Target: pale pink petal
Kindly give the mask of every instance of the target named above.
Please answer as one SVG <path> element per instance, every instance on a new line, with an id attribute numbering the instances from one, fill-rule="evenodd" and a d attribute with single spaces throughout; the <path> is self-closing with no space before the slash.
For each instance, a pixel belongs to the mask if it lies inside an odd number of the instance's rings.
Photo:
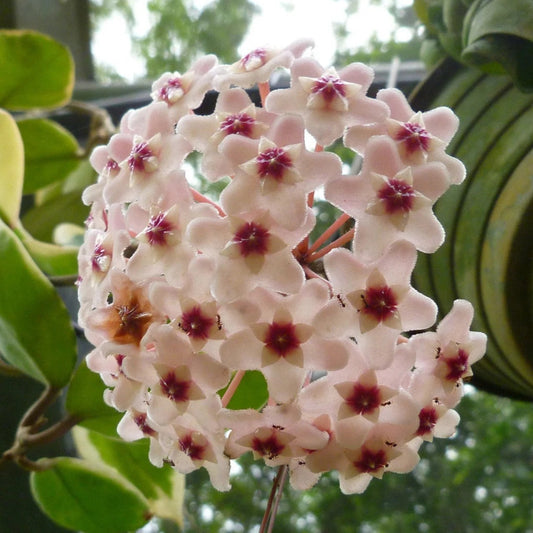
<path id="1" fill-rule="evenodd" d="M 258 340 L 250 329 L 245 329 L 232 335 L 225 340 L 220 348 L 220 355 L 222 363 L 233 369 L 240 369 L 245 370 L 261 368 L 261 353 L 263 345 Z"/>

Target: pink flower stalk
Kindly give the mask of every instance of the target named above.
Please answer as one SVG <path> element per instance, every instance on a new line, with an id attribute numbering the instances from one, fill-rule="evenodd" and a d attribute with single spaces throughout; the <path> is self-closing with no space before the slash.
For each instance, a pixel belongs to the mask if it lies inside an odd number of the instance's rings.
<path id="1" fill-rule="evenodd" d="M 444 151 L 457 127 L 457 119 L 448 108 L 415 114 L 397 90 L 381 91 L 376 100 L 365 96 L 374 75 L 370 68 L 356 63 L 341 69 L 325 68 L 304 54 L 312 42 L 302 39 L 284 48 L 257 48 L 232 65 L 219 65 L 214 55 L 201 58 L 185 74 L 167 73 L 153 84 L 151 105 L 127 113 L 107 146 L 97 148 L 90 159 L 99 179 L 84 192 L 83 199 L 91 207 L 86 236 L 79 254 L 79 319 L 95 348 L 87 357 L 88 368 L 100 375 L 106 387 L 104 400 L 124 415 L 116 431 L 124 440 L 150 439 L 149 459 L 158 466 L 168 462 L 183 474 L 205 467 L 215 488 L 229 491 L 229 460 L 249 452 L 269 466 L 285 466 L 295 489 L 310 489 L 328 470 L 338 470 L 342 492 L 357 493 L 388 472 L 404 473 L 414 469 L 422 442 L 452 436 L 459 419 L 455 408 L 475 362 L 483 355 L 487 337 L 470 329 L 474 311 L 468 302 L 458 300 L 432 333 L 438 307 L 410 284 L 418 252 L 432 253 L 442 244 L 444 233 L 431 208 L 436 200 L 464 177 L 464 166 Z M 269 398 L 264 405 L 232 410 L 232 396 L 246 387 L 246 374 L 252 371 L 262 374 Z M 344 212 L 330 228 L 310 242 L 317 220 L 313 199 L 323 188 L 326 199 Z M 193 151 L 198 154 L 201 177 L 221 183 L 219 198 L 207 198 L 186 179 L 190 171 L 186 158 Z M 321 150 L 337 140 L 365 157 L 359 175 L 343 175 L 342 160 L 333 152 Z M 276 68 L 291 69 L 291 87 L 270 92 L 268 81 Z M 220 91 L 212 115 L 194 115 L 207 90 Z M 258 83 L 264 107 L 255 106 L 245 90 Z M 342 229 L 352 217 L 356 228 Z M 317 144 L 309 147 L 309 134 Z"/>

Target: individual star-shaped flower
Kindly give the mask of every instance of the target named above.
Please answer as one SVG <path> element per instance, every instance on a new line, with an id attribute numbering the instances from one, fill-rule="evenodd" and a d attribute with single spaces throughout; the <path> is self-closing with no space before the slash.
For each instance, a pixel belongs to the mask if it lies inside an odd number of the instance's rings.
<path id="1" fill-rule="evenodd" d="M 442 388 L 437 377 L 419 373 L 415 373 L 409 388 L 409 392 L 411 396 L 417 404 L 419 409 L 418 419 L 419 423 L 415 436 L 425 441 L 432 441 L 434 437 L 441 438 L 446 438 L 450 437 L 455 433 L 456 427 L 459 422 L 460 418 L 457 412 L 445 405 L 436 395 Z"/>
<path id="2" fill-rule="evenodd" d="M 382 135 L 370 140 L 367 149 L 361 173 L 356 176 L 343 176 L 326 184 L 325 194 L 327 199 L 358 221 L 354 238 L 354 248 L 358 254 L 369 260 L 377 258 L 395 240 L 404 239 L 413 243 L 417 249 L 426 253 L 433 253 L 444 241 L 444 230 L 433 213 L 432 206 L 448 187 L 447 169 L 441 164 L 436 162 L 416 167 L 405 167 L 391 139 Z"/>
<path id="3" fill-rule="evenodd" d="M 106 339 L 121 344 L 133 344 L 139 346 L 150 325 L 155 322 L 159 322 L 164 319 L 148 299 L 146 285 L 134 283 L 123 273 L 114 268 L 110 273 L 110 292 L 109 297 L 111 302 L 104 306 L 94 309 L 80 308 L 80 322 L 84 327 L 89 341 L 96 345 Z"/>
<path id="4" fill-rule="evenodd" d="M 150 392 L 147 398 L 148 407 L 147 412 L 151 419 L 162 425 L 167 424 L 189 408 L 189 403 L 203 399 L 214 394 L 226 385 L 230 377 L 229 370 L 224 366 L 204 352 L 193 352 L 190 344 L 185 336 L 169 324 L 163 324 L 151 329 L 147 335 L 144 342 L 154 350 L 156 354 L 152 363 L 156 372 L 156 381 L 150 384 Z"/>
<path id="5" fill-rule="evenodd" d="M 299 290 L 304 280 L 303 271 L 292 253 L 292 249 L 300 239 L 304 237 L 308 230 L 291 235 L 276 226 L 268 212 L 249 213 L 242 217 L 206 218 L 199 218 L 192 221 L 189 225 L 187 232 L 188 240 L 202 253 L 214 258 L 216 262 L 216 268 L 212 280 L 211 288 L 216 299 L 223 302 L 227 302 L 243 296 L 257 286 L 261 286 L 287 293 L 293 293 Z"/>
<path id="6" fill-rule="evenodd" d="M 108 213 L 108 231 L 93 229 L 88 230 L 84 242 L 80 248 L 78 256 L 79 288 L 78 295 L 80 302 L 90 302 L 94 305 L 100 306 L 105 304 L 110 288 L 109 274 L 113 267 L 123 271 L 127 262 L 122 253 L 130 244 L 131 238 L 125 228 L 123 216 L 114 205 Z"/>
<path id="7" fill-rule="evenodd" d="M 473 318 L 473 306 L 465 300 L 455 300 L 451 310 L 442 320 L 437 327 L 436 332 L 428 332 L 414 335 L 409 341 L 417 355 L 415 374 L 432 375 L 439 379 L 440 389 L 435 390 L 434 395 L 448 407 L 454 407 L 458 402 L 462 394 L 462 383 L 472 375 L 471 365 L 478 361 L 485 353 L 487 339 L 486 335 L 480 332 L 471 332 L 470 328 Z"/>
<path id="8" fill-rule="evenodd" d="M 260 369 L 265 376 L 271 398 L 279 402 L 288 402 L 297 395 L 310 370 L 330 370 L 344 368 L 348 358 L 348 349 L 344 340 L 323 338 L 316 332 L 316 328 L 311 325 L 317 312 L 322 309 L 329 299 L 328 290 L 320 280 L 308 280 L 299 293 L 289 296 L 274 295 L 264 290 L 256 289 L 252 298 L 261 305 L 263 315 L 259 321 L 229 336 L 220 349 L 220 356 L 223 363 L 234 369 Z"/>
<path id="9" fill-rule="evenodd" d="M 225 442 L 224 427 L 220 425 L 218 418 L 221 408 L 220 398 L 215 394 L 206 399 L 193 402 L 187 412 L 174 419 L 172 423 L 161 428 L 156 439 L 152 439 L 150 450 L 150 461 L 160 468 L 164 463 L 168 463 L 181 473 L 187 474 L 202 467 L 207 470 L 212 484 L 217 490 L 226 491 L 230 489 L 229 476 L 230 467 L 228 458 L 224 451 Z"/>
<path id="10" fill-rule="evenodd" d="M 313 41 L 308 39 L 299 39 L 282 49 L 271 47 L 263 47 L 257 48 L 248 53 L 239 60 L 215 76 L 213 83 L 214 88 L 219 91 L 232 85 L 236 85 L 245 89 L 262 82 L 267 82 L 270 78 L 273 71 L 277 68 L 282 67 L 289 68 L 295 58 L 299 57 L 309 48 L 313 46 Z"/>
<path id="11" fill-rule="evenodd" d="M 337 72 L 333 67 L 326 70 L 313 58 L 302 58 L 295 61 L 291 68 L 291 88 L 271 91 L 266 101 L 267 110 L 276 113 L 294 113 L 302 115 L 307 129 L 320 145 L 327 146 L 343 135 L 345 128 L 354 124 L 381 121 L 387 117 L 389 111 L 386 105 L 365 96 L 373 78 L 373 71 L 368 67 L 360 63 L 354 63 Z"/>
<path id="12" fill-rule="evenodd" d="M 216 67 L 218 62 L 216 56 L 210 54 L 202 57 L 197 60 L 188 71 L 183 74 L 176 72 L 163 74 L 160 78 L 153 83 L 151 95 L 152 99 L 157 102 L 163 102 L 168 106 L 169 114 L 174 122 L 178 121 L 180 117 L 187 115 L 190 111 L 195 109 L 201 104 L 205 94 L 210 87 L 214 75 L 217 71 Z"/>
<path id="13" fill-rule="evenodd" d="M 381 370 L 373 370 L 372 365 L 373 352 L 369 350 L 367 354 L 362 353 L 360 345 L 351 342 L 348 362 L 343 369 L 330 371 L 324 376 L 304 387 L 298 398 L 299 404 L 306 418 L 319 417 L 321 413 L 326 413 L 333 419 L 335 432 L 341 434 L 356 430 L 361 432 L 365 425 L 358 422 L 360 418 L 366 419 L 369 426 L 379 421 L 404 424 L 410 423 L 410 419 L 416 416 L 418 407 L 402 388 L 410 382 L 414 354 L 405 343 L 396 344 L 391 365 Z"/>
<path id="14" fill-rule="evenodd" d="M 301 414 L 297 406 L 293 404 L 265 407 L 261 413 L 252 409 L 234 411 L 224 411 L 219 417 L 222 423 L 231 430 L 226 446 L 226 453 L 231 458 L 236 458 L 247 452 L 252 450 L 255 459 L 262 458 L 267 465 L 274 466 L 284 464 L 288 464 L 291 458 L 305 456 L 313 450 L 319 450 L 327 444 L 329 438 L 328 433 L 301 419 Z"/>
<path id="15" fill-rule="evenodd" d="M 328 181 L 340 176 L 342 171 L 341 161 L 335 154 L 328 152 L 311 152 L 305 149 L 304 126 L 301 117 L 294 115 L 285 115 L 274 120 L 266 136 L 257 141 L 235 135 L 228 137 L 221 143 L 220 150 L 233 164 L 236 171 L 235 176 L 221 194 L 220 201 L 225 212 L 231 215 L 236 215 L 245 210 L 256 209 L 268 209 L 278 224 L 290 230 L 295 230 L 305 222 L 308 210 L 307 195 Z"/>
<path id="16" fill-rule="evenodd" d="M 429 298 L 416 291 L 410 284 L 410 277 L 416 261 L 416 249 L 408 241 L 396 241 L 381 258 L 371 263 L 363 263 L 352 253 L 345 249 L 334 249 L 324 257 L 325 269 L 335 294 L 339 294 L 339 298 L 333 298 L 326 307 L 327 314 L 318 313 L 316 321 L 321 332 L 338 334 L 345 327 L 345 333 L 355 336 L 365 353 L 367 349 L 372 355 L 371 368 L 384 368 L 390 364 L 394 351 L 398 336 L 403 331 L 425 329 L 434 323 L 437 311 L 435 303 Z"/>
<path id="17" fill-rule="evenodd" d="M 390 109 L 390 118 L 385 121 L 378 122 L 368 125 L 355 125 L 346 132 L 344 139 L 345 145 L 362 154 L 366 152 L 367 143 L 372 136 L 379 135 L 388 135 L 394 140 L 402 160 L 408 165 L 417 165 L 429 162 L 441 162 L 446 169 L 448 181 L 452 184 L 458 184 L 462 182 L 466 174 L 465 168 L 461 161 L 449 155 L 445 151 L 449 143 L 457 130 L 459 122 L 457 117 L 452 110 L 446 107 L 439 107 L 423 113 L 415 113 L 410 106 L 404 94 L 397 89 L 387 88 L 379 91 L 376 97 L 378 101 L 385 103 Z"/>
<path id="18" fill-rule="evenodd" d="M 346 447 L 343 464 L 339 467 L 339 475 L 340 487 L 343 493 L 347 494 L 362 493 L 373 478 L 381 479 L 384 473 L 388 471 L 399 473 L 411 472 L 420 459 L 415 448 L 407 443 L 410 428 L 395 424 L 377 424 L 371 429 L 362 445 L 355 448 L 346 442 Z"/>

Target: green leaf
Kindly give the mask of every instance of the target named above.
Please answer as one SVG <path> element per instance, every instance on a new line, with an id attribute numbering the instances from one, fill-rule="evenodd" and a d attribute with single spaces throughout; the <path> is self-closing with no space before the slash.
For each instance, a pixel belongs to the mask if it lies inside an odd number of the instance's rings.
<path id="1" fill-rule="evenodd" d="M 59 224 L 68 222 L 80 225 L 84 223 L 89 213 L 89 207 L 84 205 L 81 200 L 81 195 L 80 191 L 75 191 L 56 196 L 45 203 L 32 208 L 27 211 L 22 218 L 22 222 L 24 226 L 31 234 L 35 238 L 43 241 L 52 242 L 54 230 Z"/>
<path id="2" fill-rule="evenodd" d="M 93 430 L 115 437 L 117 436 L 116 428 L 123 415 L 104 402 L 103 397 L 105 386 L 99 375 L 88 369 L 85 361 L 83 361 L 76 370 L 73 376 L 66 395 L 65 406 L 69 413 L 81 419 L 80 425 Z"/>
<path id="3" fill-rule="evenodd" d="M 51 276 L 69 276 L 76 275 L 78 270 L 77 263 L 78 248 L 73 246 L 62 246 L 40 241 L 34 238 L 19 224 L 15 229 L 16 233 L 34 261 L 42 271 Z"/>
<path id="4" fill-rule="evenodd" d="M 55 122 L 45 119 L 28 119 L 17 122 L 24 143 L 25 161 L 24 194 L 30 194 L 43 187 L 55 182 L 63 180 L 80 164 L 80 148 L 75 138 L 66 130 Z"/>
<path id="5" fill-rule="evenodd" d="M 533 91 L 533 63 L 530 59 L 533 55 L 533 0 L 516 0 L 510 4 L 507 0 L 476 0 L 470 7 L 464 22 L 463 33 L 463 41 L 464 45 L 462 59 L 470 65 L 481 67 L 488 72 L 507 71 L 519 88 L 525 91 Z"/>
<path id="6" fill-rule="evenodd" d="M 66 47 L 49 37 L 34 31 L 24 30 L 1 30 L 0 38 L 0 107 L 16 110 L 23 110 L 37 107 L 42 108 L 52 108 L 64 105 L 70 100 L 74 82 L 74 65 L 70 53 Z"/>
<path id="7" fill-rule="evenodd" d="M 258 409 L 264 406 L 268 399 L 268 390 L 266 381 L 262 373 L 256 370 L 246 372 L 230 401 L 227 407 L 234 410 L 251 408 Z"/>
<path id="8" fill-rule="evenodd" d="M 0 300 L 0 351 L 7 361 L 17 368 L 40 382 L 60 388 L 68 383 L 76 360 L 76 339 L 67 310 L 54 288 L 35 264 L 14 232 L 2 222 L 0 222 Z"/>
<path id="9" fill-rule="evenodd" d="M 150 517 L 148 503 L 144 497 L 135 487 L 112 471 L 79 459 L 63 457 L 53 460 L 51 468 L 31 474 L 30 483 L 33 496 L 40 507 L 49 517 L 63 527 L 86 533 L 115 533 L 135 530 L 146 524 Z"/>
<path id="10" fill-rule="evenodd" d="M 161 469 L 156 467 L 148 460 L 149 446 L 148 438 L 133 442 L 125 442 L 121 440 L 110 438 L 98 433 L 78 427 L 74 431 L 74 439 L 81 456 L 96 463 L 100 462 L 115 469 L 130 482 L 139 489 L 148 500 L 151 513 L 161 518 L 169 519 L 183 527 L 183 505 L 185 477 L 166 463 Z"/>
<path id="11" fill-rule="evenodd" d="M 0 218 L 11 225 L 18 219 L 23 186 L 24 172 L 24 150 L 21 136 L 15 121 L 10 114 L 0 109 L 0 137 L 2 141 L 0 144 Z"/>

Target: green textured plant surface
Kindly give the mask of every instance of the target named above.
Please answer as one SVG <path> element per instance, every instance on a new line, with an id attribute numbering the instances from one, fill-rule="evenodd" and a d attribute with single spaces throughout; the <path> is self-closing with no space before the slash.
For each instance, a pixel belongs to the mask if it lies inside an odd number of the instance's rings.
<path id="1" fill-rule="evenodd" d="M 81 456 L 95 463 L 99 463 L 114 468 L 122 476 L 139 489 L 148 500 L 150 512 L 158 517 L 171 520 L 181 526 L 183 525 L 183 504 L 185 481 L 185 476 L 166 464 L 160 469 L 149 462 L 149 439 L 143 439 L 133 442 L 127 442 L 79 427 L 74 429 L 74 437 L 77 448 Z"/>
<path id="2" fill-rule="evenodd" d="M 70 53 L 66 47 L 49 37 L 34 31 L 24 30 L 1 30 L 0 35 L 0 107 L 12 110 L 25 110 L 33 108 L 52 108 L 64 105 L 70 100 L 74 82 L 74 64 Z"/>
<path id="3" fill-rule="evenodd" d="M 41 472 L 32 472 L 30 479 L 32 493 L 39 506 L 47 515 L 61 526 L 86 533 L 117 533 L 135 530 L 143 526 L 150 517 L 148 502 L 136 488 L 124 479 L 115 475 L 111 469 L 105 469 L 84 460 L 63 457 L 53 460 L 53 466 Z"/>
<path id="4" fill-rule="evenodd" d="M 10 228 L 0 221 L 0 320 L 0 352 L 9 363 L 40 382 L 60 388 L 68 383 L 76 360 L 76 340 L 68 312 L 54 288 L 33 261 L 21 242 Z"/>
<path id="5" fill-rule="evenodd" d="M 24 176 L 24 152 L 23 145 L 20 133 L 14 120 L 10 114 L 0 109 L 0 138 L 3 140 L 0 143 L 0 218 L 12 225 L 18 218 L 22 193 Z"/>

